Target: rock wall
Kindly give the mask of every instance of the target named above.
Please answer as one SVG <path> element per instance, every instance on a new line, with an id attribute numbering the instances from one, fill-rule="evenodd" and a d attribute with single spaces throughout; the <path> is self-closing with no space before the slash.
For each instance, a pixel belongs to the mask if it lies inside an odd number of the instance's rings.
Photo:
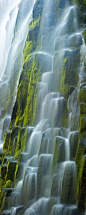
<path id="1" fill-rule="evenodd" d="M 72 6 L 76 4 L 72 0 L 67 2 L 68 1 L 56 0 L 53 1 L 52 9 L 52 13 L 48 24 L 43 24 L 44 0 L 37 0 L 34 7 L 33 13 L 33 17 L 28 30 L 28 33 L 24 49 L 22 68 L 22 70 L 19 82 L 16 101 L 13 110 L 11 121 L 9 128 L 5 134 L 4 140 L 3 151 L 0 155 L 1 170 L 0 186 L 1 184 L 0 193 L 0 206 L 2 209 L 7 207 L 7 198 L 3 201 L 4 197 L 8 196 L 8 189 L 10 193 L 16 184 L 19 179 L 19 177 L 22 167 L 19 162 L 22 158 L 22 152 L 26 151 L 27 145 L 27 141 L 32 132 L 35 125 L 39 116 L 41 100 L 38 100 L 38 93 L 39 91 L 38 82 L 40 82 L 42 74 L 44 70 L 48 71 L 51 70 L 52 64 L 49 59 L 49 64 L 47 63 L 48 59 L 43 56 L 43 47 L 46 52 L 47 49 L 49 53 L 54 56 L 53 71 L 54 69 L 54 90 L 64 95 L 66 101 L 64 107 L 63 114 L 58 117 L 58 125 L 56 120 L 56 126 L 62 127 L 62 131 L 66 137 L 65 128 L 71 127 L 71 132 L 77 131 L 77 135 L 70 137 L 71 156 L 71 161 L 76 161 L 77 167 L 77 191 L 75 195 L 74 199 L 70 200 L 71 196 L 67 197 L 65 192 L 68 186 L 68 182 L 64 187 L 64 178 L 69 177 L 72 173 L 73 169 L 71 167 L 68 173 L 69 175 L 68 177 L 66 170 L 63 180 L 63 184 L 62 184 L 64 192 L 61 196 L 61 203 L 70 203 L 74 204 L 76 200 L 77 202 L 78 208 L 80 211 L 84 211 L 86 206 L 86 59 L 85 55 L 86 49 L 85 42 L 83 45 L 83 39 L 86 43 L 86 32 L 85 28 L 86 20 L 86 16 L 85 12 L 86 6 L 86 1 L 84 0 L 77 1 L 78 7 L 75 11 L 77 19 L 78 20 L 77 29 L 78 33 L 83 27 L 83 34 L 75 34 L 74 19 L 73 21 L 74 11 L 71 9 L 71 14 L 67 24 L 67 28 L 60 30 L 59 37 L 59 41 L 57 38 L 54 45 L 53 42 L 53 35 L 52 38 L 52 42 L 49 44 L 48 38 L 46 37 L 45 32 L 46 27 L 51 36 L 55 29 L 60 19 L 62 20 L 64 9 L 67 5 Z M 57 138 L 55 142 L 53 165 L 52 172 L 56 170 L 57 163 L 64 161 L 64 142 L 61 138 Z M 51 196 L 53 196 L 53 190 L 55 190 L 55 195 L 57 195 L 55 188 L 59 177 L 55 176 L 53 180 L 51 192 Z M 61 48 L 65 48 L 63 52 L 58 52 Z M 69 113 L 71 118 L 71 124 L 69 125 Z M 70 184 L 74 190 L 72 182 L 70 177 Z M 43 26 L 43 32 L 40 31 Z M 41 180 L 39 173 L 39 181 Z M 32 125 L 32 128 L 27 127 Z M 41 148 L 40 151 L 45 149 Z M 52 145 L 50 150 L 52 151 Z M 72 33 L 74 35 L 71 37 Z M 40 166 L 39 169 L 40 172 Z"/>

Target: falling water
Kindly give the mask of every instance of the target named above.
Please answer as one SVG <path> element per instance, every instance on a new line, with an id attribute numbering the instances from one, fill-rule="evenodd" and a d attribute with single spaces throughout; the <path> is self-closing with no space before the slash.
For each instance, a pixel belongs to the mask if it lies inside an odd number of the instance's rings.
<path id="1" fill-rule="evenodd" d="M 0 34 L 0 116 L 1 120 L 0 127 L 0 139 L 1 145 L 0 143 L 0 148 L 2 148 L 3 144 L 3 140 L 4 134 L 8 127 L 10 123 L 11 119 L 12 109 L 16 99 L 17 89 L 18 86 L 22 63 L 23 54 L 23 50 L 27 33 L 29 24 L 31 20 L 33 8 L 35 1 L 36 0 L 32 0 L 31 4 L 29 0 L 23 1 L 20 0 L 11 2 L 10 0 L 8 2 L 6 1 L 1 0 L 0 3 L 1 14 L 0 15 L 1 22 L 0 23 L 0 32 L 4 32 Z M 8 95 L 9 97 L 7 108 L 6 106 L 7 100 L 6 102 Z M 27 9 L 27 4 L 28 6 L 28 12 Z M 3 118 L 3 114 L 4 112 L 4 116 Z M 21 16 L 21 18 L 18 17 Z M 4 9 L 4 14 L 3 12 Z"/>
<path id="2" fill-rule="evenodd" d="M 68 44 L 70 44 L 73 37 L 78 36 L 82 39 L 82 34 L 76 31 L 78 28 L 76 11 L 78 7 L 74 6 L 67 6 L 64 12 L 64 15 L 58 25 L 53 26 L 51 31 L 49 35 L 51 19 L 51 14 L 53 6 L 53 1 L 49 0 L 45 2 L 43 17 L 41 24 L 41 28 L 39 34 L 42 36 L 46 35 L 46 43 L 44 39 L 42 42 L 42 50 L 32 53 L 31 58 L 36 55 L 40 58 L 44 59 L 45 57 L 50 68 L 45 70 L 38 85 L 39 88 L 38 101 L 41 101 L 39 115 L 37 124 L 27 141 L 27 151 L 21 153 L 22 158 L 23 157 L 22 161 L 24 164 L 24 169 L 22 175 L 22 180 L 18 182 L 17 186 L 14 189 L 9 200 L 9 204 L 8 211 L 11 211 L 11 215 L 15 215 L 20 208 L 20 212 L 23 210 L 22 214 L 27 215 L 48 215 L 50 214 L 55 215 L 59 215 L 74 214 L 71 212 L 78 214 L 77 210 L 76 201 L 73 197 L 75 196 L 76 190 L 76 166 L 75 161 L 72 161 L 75 155 L 73 150 L 72 143 L 73 145 L 76 137 L 78 143 L 78 124 L 76 129 L 72 131 L 72 119 L 79 110 L 78 105 L 75 101 L 75 96 L 78 95 L 78 90 L 74 89 L 70 96 L 68 101 L 69 115 L 69 122 L 67 128 L 62 128 L 61 122 L 62 122 L 61 116 L 65 109 L 66 102 L 64 96 L 60 93 L 55 91 L 54 80 L 55 80 L 54 67 L 54 51 L 58 52 L 59 58 L 59 63 L 58 68 L 60 68 L 60 63 L 65 55 L 66 51 L 74 51 L 72 47 L 68 47 Z M 11 5 L 9 10 L 9 5 L 6 13 L 4 24 L 5 37 L 3 38 L 3 42 L 7 50 L 5 58 L 1 58 L 1 80 L 3 86 L 3 76 L 7 77 L 6 78 L 6 90 L 8 90 L 8 84 L 10 79 L 12 82 L 12 77 L 14 73 L 16 60 L 16 56 L 18 53 L 18 49 L 21 52 L 19 56 L 20 60 L 18 67 L 18 71 L 16 83 L 16 92 L 17 88 L 20 75 L 22 60 L 23 53 L 23 49 L 26 37 L 28 26 L 31 20 L 31 17 L 35 0 L 33 0 L 31 4 L 29 4 L 29 0 L 25 0 L 25 4 L 30 7 L 27 14 L 24 10 L 19 25 L 15 22 L 18 18 L 18 14 L 20 10 L 20 3 L 24 8 L 24 1 L 15 1 L 15 4 Z M 15 94 L 13 89 L 11 96 L 13 96 L 13 100 L 11 105 L 11 109 L 8 116 L 6 112 L 6 117 L 1 119 L 0 128 L 0 133 L 2 137 L 3 125 L 3 121 L 7 119 L 6 129 L 10 122 L 10 117 L 14 103 L 16 99 L 16 93 Z M 72 13 L 74 17 L 73 21 L 74 27 L 74 32 L 72 35 L 68 34 L 63 38 L 65 34 L 67 27 L 68 21 Z M 9 46 L 7 41 L 9 37 L 9 26 L 11 26 L 11 37 L 9 40 Z M 58 156 L 58 162 L 54 166 L 55 160 Z M 1 112 L 4 108 L 4 101 L 1 107 Z M 5 50 L 3 47 L 2 52 L 4 56 Z M 50 49 L 51 44 L 53 44 L 53 48 Z M 1 14 L 1 17 L 3 21 L 3 14 Z M 74 146 L 76 150 L 77 144 Z M 52 205 L 51 212 L 50 210 L 51 204 Z M 4 60 L 4 67 L 2 67 Z M 74 103 L 74 110 L 72 107 Z M 57 153 L 55 158 L 55 152 Z M 58 149 L 58 151 L 54 151 Z M 5 96 L 4 99 L 5 102 Z"/>

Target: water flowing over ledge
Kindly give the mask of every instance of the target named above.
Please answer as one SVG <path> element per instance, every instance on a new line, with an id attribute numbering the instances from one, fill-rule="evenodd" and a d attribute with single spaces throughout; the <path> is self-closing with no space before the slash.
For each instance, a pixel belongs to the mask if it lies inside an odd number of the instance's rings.
<path id="1" fill-rule="evenodd" d="M 1 72 L 0 91 L 1 89 L 0 109 L 1 119 L 0 123 L 1 149 L 3 144 L 3 152 L 1 152 L 1 191 L 1 214 L 18 215 L 16 214 L 33 215 L 78 215 L 85 214 L 85 182 L 86 176 L 85 172 L 86 164 L 86 136 L 85 132 L 86 124 L 86 112 L 85 108 L 86 104 L 86 78 L 85 74 L 86 60 L 85 55 L 86 51 L 84 31 L 86 26 L 83 27 L 83 17 L 80 24 L 80 12 L 78 6 L 70 1 L 60 1 L 54 0 L 50 1 L 38 0 L 36 1 L 24 0 L 11 3 L 8 0 L 8 6 L 3 20 L 3 13 L 1 13 L 2 27 L 5 34 L 3 38 L 3 45 L 1 55 L 1 65 L 0 63 Z M 5 55 L 5 49 L 7 50 Z"/>

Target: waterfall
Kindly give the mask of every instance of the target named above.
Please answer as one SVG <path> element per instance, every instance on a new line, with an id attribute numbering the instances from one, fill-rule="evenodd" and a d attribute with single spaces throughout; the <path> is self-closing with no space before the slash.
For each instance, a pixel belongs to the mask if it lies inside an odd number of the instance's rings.
<path id="1" fill-rule="evenodd" d="M 29 24 L 31 20 L 33 8 L 35 1 L 36 0 L 32 0 L 32 3 L 29 2 L 29 0 L 23 1 L 20 0 L 11 2 L 10 0 L 8 2 L 5 0 L 6 1 L 1 0 L 0 3 L 1 14 L 0 20 L 1 18 L 0 27 L 0 33 L 1 31 L 0 38 L 0 120 L 1 118 L 0 127 L 0 149 L 2 148 L 3 144 L 3 140 L 4 134 L 9 125 L 10 124 L 12 111 L 16 98 L 18 84 L 21 71 L 22 64 L 23 52 L 25 42 Z M 27 9 L 27 4 L 28 6 L 28 12 Z"/>
<path id="2" fill-rule="evenodd" d="M 85 75 L 84 73 L 84 69 L 82 53 L 85 53 L 85 47 L 83 35 L 83 29 L 79 29 L 78 18 L 78 8 L 76 4 L 71 4 L 70 1 L 66 1 L 65 4 L 60 5 L 61 9 L 57 14 L 55 7 L 56 0 L 42 0 L 43 6 L 42 17 L 40 22 L 36 26 L 31 29 L 29 27 L 32 18 L 40 19 L 40 15 L 37 15 L 37 8 L 41 7 L 40 1 L 31 0 L 8 1 L 8 3 L 4 1 L 5 7 L 3 5 L 3 1 L 1 0 L 0 4 L 2 9 L 1 14 L 1 32 L 4 31 L 4 37 L 1 36 L 0 70 L 1 70 L 0 82 L 0 112 L 1 116 L 0 127 L 0 141 L 1 139 L 0 149 L 2 149 L 5 132 L 10 124 L 12 113 L 17 97 L 17 91 L 20 78 L 22 81 L 21 74 L 21 70 L 30 72 L 29 68 L 33 70 L 36 66 L 30 67 L 35 61 L 37 62 L 37 67 L 34 72 L 37 73 L 37 69 L 41 71 L 41 77 L 37 83 L 38 89 L 38 98 L 37 103 L 38 111 L 36 119 L 36 125 L 20 126 L 13 126 L 23 129 L 27 129 L 28 133 L 26 143 L 25 151 L 20 152 L 18 159 L 18 163 L 21 167 L 20 179 L 15 187 L 11 189 L 11 194 L 7 196 L 7 204 L 1 214 L 6 214 L 15 215 L 19 214 L 28 215 L 79 215 L 76 196 L 77 190 L 77 169 L 75 159 L 79 136 L 79 126 L 80 108 L 78 99 L 80 87 L 81 86 Z M 31 40 L 32 38 L 34 46 L 27 61 L 23 65 L 23 58 L 25 42 Z M 13 152 L 15 151 L 15 147 L 18 137 L 18 132 L 13 141 Z M 28 27 L 29 29 L 29 39 L 26 39 L 28 34 Z M 67 81 L 66 78 L 66 67 L 68 68 L 67 75 Z M 12 162 L 16 163 L 17 161 L 12 158 Z M 66 86 L 64 89 L 64 83 L 66 79 Z M 76 56 L 81 55 L 81 60 Z M 9 101 L 7 101 L 8 93 L 9 95 Z M 30 76 L 27 82 L 31 81 Z M 34 85 L 34 81 L 32 80 L 32 86 Z M 73 79 L 72 81 L 71 74 L 73 74 Z M 76 73 L 78 73 L 78 78 L 76 77 Z M 4 7 L 4 17 L 3 14 L 3 7 Z M 74 68 L 72 64 L 77 67 Z M 23 117 L 24 117 L 26 112 L 25 111 Z M 2 94 L 3 99 L 1 99 Z"/>

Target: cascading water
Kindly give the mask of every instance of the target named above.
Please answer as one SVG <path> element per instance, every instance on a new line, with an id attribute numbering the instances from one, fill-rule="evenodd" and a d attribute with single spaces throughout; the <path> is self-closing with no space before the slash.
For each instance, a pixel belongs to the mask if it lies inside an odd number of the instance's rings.
<path id="1" fill-rule="evenodd" d="M 0 15 L 0 33 L 1 31 L 0 38 L 0 121 L 1 119 L 0 126 L 0 149 L 2 149 L 3 144 L 3 140 L 4 134 L 10 123 L 11 119 L 12 109 L 14 105 L 16 98 L 18 84 L 21 70 L 24 46 L 27 33 L 29 24 L 31 20 L 33 8 L 35 1 L 36 0 L 32 0 L 32 2 L 28 1 L 30 0 L 22 1 L 20 0 L 11 2 L 10 0 L 8 2 L 6 1 L 1 0 L 0 3 L 1 14 Z M 8 103 L 7 104 L 7 99 L 8 95 L 9 97 Z M 27 7 L 28 5 L 28 9 L 27 11 Z M 4 9 L 4 14 L 3 12 Z"/>
<path id="2" fill-rule="evenodd" d="M 72 53 L 76 51 L 76 49 L 73 49 L 70 44 L 73 39 L 73 37 L 78 38 L 79 35 L 82 41 L 83 40 L 82 33 L 78 32 L 79 31 L 77 21 L 77 6 L 69 6 L 68 1 L 61 20 L 57 26 L 57 22 L 51 30 L 51 23 L 53 19 L 52 14 L 52 10 L 54 2 L 49 0 L 44 2 L 44 6 L 43 17 L 39 34 L 40 37 L 46 35 L 46 41 L 43 37 L 42 46 L 42 50 L 32 53 L 31 60 L 33 56 L 37 56 L 38 59 L 46 59 L 46 67 L 38 84 L 39 91 L 38 96 L 38 104 L 40 100 L 41 102 L 39 109 L 38 123 L 35 128 L 32 128 L 33 131 L 29 138 L 27 142 L 27 151 L 21 153 L 23 166 L 21 181 L 20 180 L 9 198 L 8 203 L 7 213 L 13 215 L 20 214 L 21 210 L 21 214 L 28 215 L 68 215 L 66 214 L 74 215 L 78 215 L 78 209 L 77 209 L 75 196 L 76 190 L 76 164 L 73 160 L 74 155 L 77 145 L 79 133 L 78 131 L 79 125 L 79 121 L 73 130 L 73 121 L 74 117 L 79 116 L 79 108 L 78 99 L 74 98 L 78 97 L 78 89 L 74 87 L 73 91 L 69 97 L 67 106 L 69 111 L 68 123 L 67 128 L 62 128 L 62 113 L 65 111 L 66 101 L 64 97 L 61 93 L 55 91 L 56 89 L 55 85 L 58 78 L 58 75 L 54 73 L 54 64 L 55 60 L 54 51 L 58 58 L 58 69 L 61 70 L 61 62 L 67 52 Z M 9 42 L 9 46 L 6 46 L 7 50 L 4 65 L 2 68 L 4 58 L 2 60 L 1 65 L 2 71 L 1 80 L 2 85 L 5 84 L 8 90 L 9 78 L 12 82 L 13 73 L 15 69 L 16 57 L 20 48 L 21 52 L 18 58 L 21 58 L 18 66 L 18 70 L 15 93 L 14 90 L 11 95 L 13 99 L 11 106 L 11 110 L 6 114 L 5 119 L 10 117 L 15 99 L 21 67 L 24 43 L 25 43 L 26 34 L 31 17 L 32 12 L 35 1 L 30 2 L 26 0 L 27 1 L 16 2 L 8 12 L 9 19 L 8 17 L 5 24 L 7 32 L 7 36 L 4 39 L 4 44 L 8 44 L 6 40 L 9 35 L 9 26 L 12 25 L 11 35 L 12 37 Z M 29 12 L 20 10 L 20 17 L 22 14 L 21 20 L 18 26 L 18 21 L 16 22 L 18 15 L 18 7 L 22 7 L 25 8 L 23 4 L 29 4 Z M 66 32 L 71 15 L 72 13 L 73 19 L 72 21 L 73 25 L 73 34 L 67 33 Z M 4 102 L 1 105 L 1 112 L 4 108 Z M 1 121 L 1 134 L 2 132 L 3 122 Z M 79 74 L 80 76 L 83 65 L 80 69 Z M 3 77 L 7 77 L 5 83 L 4 82 Z M 3 54 L 5 51 L 3 48 Z M 4 95 L 4 101 L 6 97 Z M 10 12 L 12 14 L 9 16 Z"/>

